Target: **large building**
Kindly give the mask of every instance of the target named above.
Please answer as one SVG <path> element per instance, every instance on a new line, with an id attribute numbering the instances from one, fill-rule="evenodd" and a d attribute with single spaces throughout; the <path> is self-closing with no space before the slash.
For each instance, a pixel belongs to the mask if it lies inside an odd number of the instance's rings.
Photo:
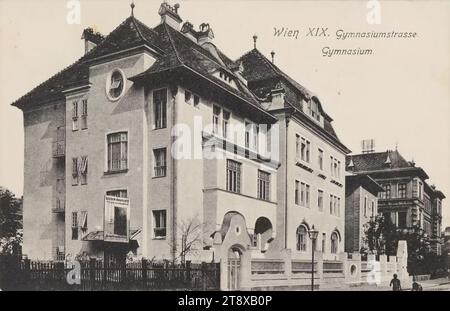
<path id="1" fill-rule="evenodd" d="M 129 252 L 148 258 L 178 259 L 181 255 L 200 260 L 215 260 L 248 252 L 255 258 L 278 254 L 281 249 L 291 249 L 296 257 L 310 258 L 311 247 L 307 231 L 313 227 L 319 231 L 317 249 L 324 253 L 324 258 L 335 259 L 344 248 L 345 155 L 350 152 L 339 140 L 319 98 L 285 74 L 255 48 L 236 61 L 230 60 L 214 43 L 214 35 L 210 25 L 203 23 L 197 31 L 190 22 L 182 23 L 178 5 L 163 4 L 159 7 L 160 23 L 151 29 L 131 15 L 106 37 L 87 28 L 83 34 L 86 52 L 79 60 L 37 87 L 13 104 L 23 111 L 25 136 L 24 235 L 24 253 L 31 258 L 56 259 L 84 254 L 109 260 L 120 260 Z M 196 253 L 182 254 L 187 243 L 195 245 Z M 199 236 L 192 228 L 202 231 Z"/>
<path id="2" fill-rule="evenodd" d="M 429 178 L 425 170 L 418 166 L 412 161 L 405 160 L 397 150 L 388 150 L 384 152 L 368 152 L 347 156 L 346 163 L 346 169 L 350 172 L 357 175 L 368 175 L 381 185 L 384 191 L 378 193 L 378 212 L 391 219 L 393 224 L 400 229 L 409 230 L 415 227 L 419 227 L 426 235 L 434 252 L 440 255 L 442 245 L 441 241 L 442 209 L 442 201 L 445 197 L 443 193 L 426 182 Z"/>

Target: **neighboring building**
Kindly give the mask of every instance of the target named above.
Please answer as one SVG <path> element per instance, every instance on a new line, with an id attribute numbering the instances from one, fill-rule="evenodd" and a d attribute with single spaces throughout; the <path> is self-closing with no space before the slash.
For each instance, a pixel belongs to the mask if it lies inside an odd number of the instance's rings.
<path id="1" fill-rule="evenodd" d="M 417 167 L 414 162 L 407 161 L 402 157 L 398 151 L 388 150 L 384 152 L 371 152 L 348 156 L 346 162 L 346 167 L 347 171 L 360 175 L 361 174 L 368 175 L 371 177 L 383 187 L 383 191 L 378 194 L 378 212 L 391 219 L 394 224 L 400 229 L 408 230 L 416 226 L 423 230 L 427 237 L 434 252 L 440 255 L 441 247 L 442 200 L 445 198 L 444 194 L 433 186 L 429 186 L 426 181 L 429 178 L 427 174 L 421 167 Z"/>
<path id="2" fill-rule="evenodd" d="M 450 227 L 446 227 L 444 232 L 442 232 L 442 244 L 443 242 L 442 252 L 443 254 L 447 254 L 450 258 Z"/>
<path id="3" fill-rule="evenodd" d="M 89 30 L 84 31 L 86 54 L 73 64 L 51 78 L 14 103 L 24 113 L 25 145 L 24 225 L 24 251 L 30 258 L 57 259 L 84 254 L 120 261 L 130 251 L 147 258 L 177 258 L 186 236 L 183 225 L 195 222 L 201 226 L 202 234 L 194 259 L 215 260 L 249 251 L 253 257 L 263 257 L 289 247 L 299 257 L 309 258 L 311 249 L 307 232 L 313 225 L 321 232 L 317 247 L 325 253 L 325 258 L 334 258 L 343 251 L 345 183 L 344 172 L 345 155 L 350 152 L 338 139 L 319 99 L 286 75 L 263 56 L 256 48 L 235 62 L 223 54 L 213 43 L 214 34 L 209 24 L 201 24 L 198 31 L 188 22 L 183 23 L 176 6 L 162 3 L 159 12 L 162 22 L 151 29 L 131 15 L 106 37 Z M 194 143 L 192 148 L 175 144 L 187 134 L 174 125 L 183 125 Z"/>
<path id="4" fill-rule="evenodd" d="M 345 251 L 349 253 L 360 252 L 362 248 L 367 248 L 367 244 L 365 241 L 365 226 L 378 215 L 378 193 L 384 190 L 382 187 L 368 175 L 360 174 L 362 175 L 352 175 L 346 176 L 346 188 L 345 211 Z"/>

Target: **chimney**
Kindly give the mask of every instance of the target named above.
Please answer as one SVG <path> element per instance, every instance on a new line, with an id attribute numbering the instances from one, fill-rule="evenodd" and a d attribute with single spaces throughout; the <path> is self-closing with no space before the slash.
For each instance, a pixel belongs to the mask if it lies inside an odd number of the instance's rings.
<path id="1" fill-rule="evenodd" d="M 87 53 L 95 47 L 104 40 L 104 36 L 98 32 L 95 32 L 92 27 L 87 27 L 89 28 L 84 29 L 81 39 L 85 40 L 85 54 Z"/>
<path id="2" fill-rule="evenodd" d="M 271 101 L 270 109 L 279 109 L 284 108 L 285 100 L 285 91 L 283 87 L 280 83 L 277 83 L 275 87 L 271 91 L 270 93 Z"/>
<path id="3" fill-rule="evenodd" d="M 199 45 L 203 45 L 204 43 L 208 43 L 212 42 L 212 39 L 214 39 L 214 34 L 209 24 L 207 23 L 203 23 L 198 27 L 200 27 L 200 31 L 198 33 L 198 43 Z"/>
<path id="4" fill-rule="evenodd" d="M 362 151 L 363 154 L 368 153 L 373 153 L 375 150 L 375 143 L 374 139 L 366 139 L 361 141 Z"/>
<path id="5" fill-rule="evenodd" d="M 178 14 L 178 10 L 180 6 L 177 2 L 173 7 L 168 4 L 167 2 L 163 2 L 160 7 L 159 12 L 158 12 L 161 17 L 161 23 L 165 23 L 172 27 L 173 28 L 179 31 L 182 20 L 180 16 Z"/>
<path id="6" fill-rule="evenodd" d="M 197 33 L 194 29 L 193 24 L 188 21 L 186 21 L 183 25 L 181 29 L 181 33 L 182 33 L 188 38 L 194 42 L 197 43 Z"/>

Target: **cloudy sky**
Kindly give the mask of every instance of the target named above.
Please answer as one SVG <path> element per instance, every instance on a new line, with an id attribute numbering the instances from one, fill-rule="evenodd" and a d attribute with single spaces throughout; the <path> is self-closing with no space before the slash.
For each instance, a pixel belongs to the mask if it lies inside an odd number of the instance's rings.
<path id="1" fill-rule="evenodd" d="M 179 1 L 181 5 L 179 12 L 183 20 L 188 20 L 196 26 L 207 21 L 213 28 L 216 45 L 234 60 L 253 47 L 253 34 L 258 34 L 257 48 L 270 57 L 270 51 L 275 50 L 275 63 L 287 73 L 319 96 L 328 114 L 333 117 L 335 129 L 343 142 L 356 153 L 360 152 L 360 140 L 368 138 L 375 138 L 377 151 L 396 148 L 408 160 L 413 160 L 427 171 L 433 183 L 450 197 L 450 88 L 450 1 L 381 1 L 381 24 L 367 23 L 367 1 Z M 91 25 L 106 35 L 130 14 L 129 0 L 81 0 L 81 24 L 69 24 L 67 20 L 69 0 L 0 0 L 0 183 L 21 196 L 23 185 L 23 122 L 21 112 L 9 104 L 31 89 L 82 56 L 84 47 L 80 38 L 83 29 Z M 415 39 L 365 39 L 337 40 L 334 33 L 340 29 L 350 32 L 384 31 L 417 32 Z M 161 1 L 136 0 L 135 16 L 150 27 L 159 23 L 158 8 Z M 325 47 L 340 49 L 372 49 L 372 55 L 324 57 L 321 50 Z M 274 29 L 282 27 L 300 31 L 297 39 L 274 36 Z M 327 28 L 328 37 L 305 37 L 310 27 Z M 450 206 L 447 199 L 444 203 L 444 225 L 450 226 Z"/>

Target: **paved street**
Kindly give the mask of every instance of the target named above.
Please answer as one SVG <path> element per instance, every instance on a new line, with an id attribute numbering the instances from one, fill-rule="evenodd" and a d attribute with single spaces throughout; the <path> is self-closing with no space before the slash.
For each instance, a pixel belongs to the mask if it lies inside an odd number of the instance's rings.
<path id="1" fill-rule="evenodd" d="M 446 278 L 441 278 L 437 279 L 419 282 L 422 286 L 424 291 L 450 291 L 450 280 Z M 332 288 L 322 289 L 325 291 L 389 291 L 392 289 L 387 286 L 365 285 L 361 286 L 350 287 L 342 288 Z M 412 289 L 409 287 L 403 289 L 409 291 Z"/>

